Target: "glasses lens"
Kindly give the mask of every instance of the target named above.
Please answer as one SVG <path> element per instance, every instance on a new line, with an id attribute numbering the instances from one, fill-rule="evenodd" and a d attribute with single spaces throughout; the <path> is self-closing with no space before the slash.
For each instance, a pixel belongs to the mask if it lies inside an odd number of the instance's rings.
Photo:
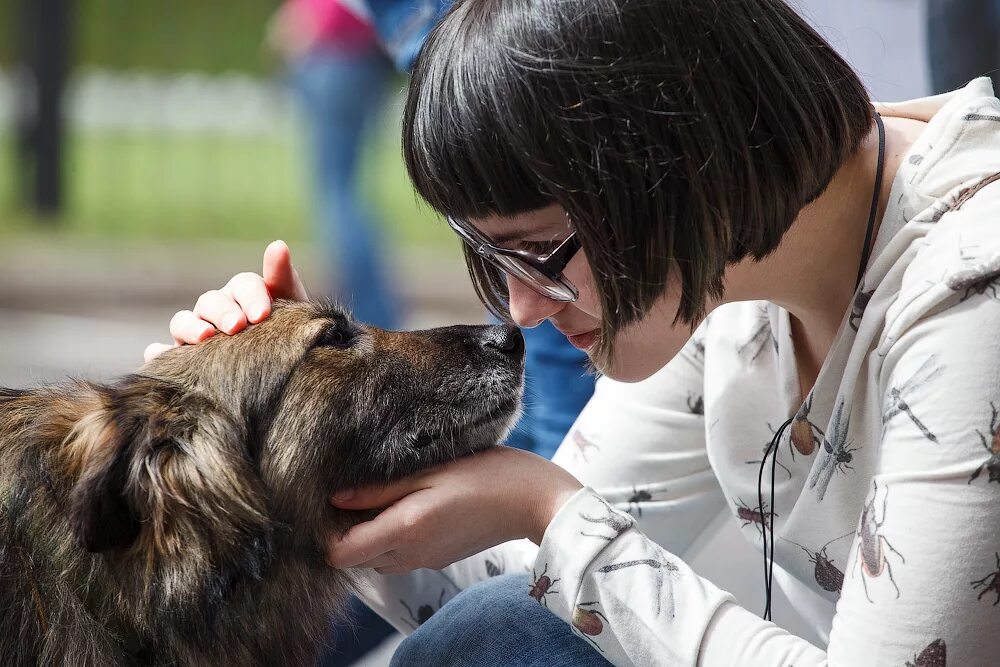
<path id="1" fill-rule="evenodd" d="M 500 255 L 491 255 L 488 259 L 501 268 L 541 295 L 553 300 L 563 302 L 571 302 L 577 298 L 577 291 L 565 281 L 551 278 L 530 264 L 515 257 Z"/>
<path id="2" fill-rule="evenodd" d="M 476 253 L 502 270 L 518 279 L 527 286 L 546 298 L 562 302 L 572 302 L 578 298 L 578 293 L 573 285 L 561 277 L 553 279 L 528 262 L 515 256 L 494 253 L 494 244 L 484 235 L 471 226 L 448 217 L 448 223 L 471 248 Z"/>

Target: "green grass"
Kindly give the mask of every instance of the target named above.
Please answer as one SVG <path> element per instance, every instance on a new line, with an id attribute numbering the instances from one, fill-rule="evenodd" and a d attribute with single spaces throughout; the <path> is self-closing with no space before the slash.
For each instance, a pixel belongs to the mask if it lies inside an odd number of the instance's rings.
<path id="1" fill-rule="evenodd" d="M 75 0 L 70 2 L 72 22 L 71 43 L 75 62 L 113 68 L 138 68 L 165 71 L 195 70 L 213 72 L 236 70 L 259 73 L 272 66 L 262 54 L 261 44 L 268 19 L 281 3 L 277 0 Z M 17 32 L 20 28 L 17 5 L 27 0 L 0 0 L 0 65 L 13 61 Z"/>
<path id="2" fill-rule="evenodd" d="M 290 136 L 244 137 L 174 135 L 76 134 L 71 137 L 67 163 L 67 212 L 54 223 L 68 234 L 102 238 L 169 240 L 218 238 L 263 241 L 279 237 L 297 241 L 312 235 L 307 174 L 298 142 Z M 454 242 L 450 232 L 427 207 L 418 206 L 401 163 L 396 136 L 388 130 L 377 139 L 363 168 L 363 188 L 376 211 L 385 219 L 387 240 L 394 245 L 437 245 Z M 0 134 L 0 233 L 25 232 L 38 225 L 15 201 L 15 175 L 11 142 Z"/>

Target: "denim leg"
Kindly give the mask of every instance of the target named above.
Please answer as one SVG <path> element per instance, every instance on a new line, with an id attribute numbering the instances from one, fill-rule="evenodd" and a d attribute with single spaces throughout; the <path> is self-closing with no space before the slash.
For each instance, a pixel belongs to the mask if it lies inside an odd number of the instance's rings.
<path id="1" fill-rule="evenodd" d="M 1000 83 L 1000 48 L 997 37 L 1000 32 L 1000 0 L 928 0 L 927 13 L 927 37 L 932 83 L 935 93 L 950 91 L 962 86 L 974 78 L 991 73 L 995 89 Z"/>
<path id="2" fill-rule="evenodd" d="M 398 305 L 390 287 L 386 268 L 381 258 L 383 247 L 378 223 L 358 188 L 358 170 L 364 138 L 372 120 L 379 117 L 389 70 L 384 57 L 374 50 L 362 54 L 342 53 L 322 47 L 306 54 L 292 65 L 291 80 L 300 102 L 307 131 L 318 230 L 336 277 L 336 293 L 361 321 L 388 328 L 398 326 Z"/>
<path id="3" fill-rule="evenodd" d="M 610 664 L 589 641 L 572 633 L 570 626 L 527 595 L 531 584 L 529 575 L 504 575 L 481 583 L 466 590 L 447 603 L 399 646 L 389 667 L 566 667 L 606 667 Z"/>

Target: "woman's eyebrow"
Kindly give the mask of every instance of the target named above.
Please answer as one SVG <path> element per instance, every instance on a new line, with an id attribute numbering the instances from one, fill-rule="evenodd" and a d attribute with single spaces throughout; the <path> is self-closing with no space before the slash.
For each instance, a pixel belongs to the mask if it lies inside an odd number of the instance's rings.
<path id="1" fill-rule="evenodd" d="M 522 239 L 531 232 L 524 230 L 513 229 L 515 230 L 508 230 L 501 234 L 495 236 L 491 235 L 487 235 L 487 238 L 491 239 L 495 244 L 500 244 L 517 239 Z"/>
<path id="2" fill-rule="evenodd" d="M 517 229 L 507 229 L 502 233 L 495 236 L 486 235 L 492 242 L 498 245 L 510 241 L 524 239 L 533 235 L 538 235 L 549 234 L 553 237 L 557 236 L 559 232 L 550 232 L 546 229 L 533 230 Z"/>

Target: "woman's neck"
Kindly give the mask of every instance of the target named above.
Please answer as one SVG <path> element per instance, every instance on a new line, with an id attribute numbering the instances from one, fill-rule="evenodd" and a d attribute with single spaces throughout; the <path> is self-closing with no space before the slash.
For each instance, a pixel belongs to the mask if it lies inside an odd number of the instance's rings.
<path id="1" fill-rule="evenodd" d="M 793 316 L 793 332 L 797 358 L 806 376 L 803 380 L 803 389 L 807 392 L 825 357 L 832 344 L 845 313 L 851 306 L 866 232 L 878 162 L 878 132 L 875 125 L 858 152 L 847 161 L 836 174 L 823 194 L 802 210 L 775 252 L 760 262 L 745 262 L 731 268 L 726 281 L 740 292 L 727 290 L 726 301 L 764 299 L 783 307 Z M 873 243 L 887 205 L 893 181 L 904 156 L 927 124 L 918 121 L 885 117 L 886 150 L 882 184 L 872 239 Z"/>

